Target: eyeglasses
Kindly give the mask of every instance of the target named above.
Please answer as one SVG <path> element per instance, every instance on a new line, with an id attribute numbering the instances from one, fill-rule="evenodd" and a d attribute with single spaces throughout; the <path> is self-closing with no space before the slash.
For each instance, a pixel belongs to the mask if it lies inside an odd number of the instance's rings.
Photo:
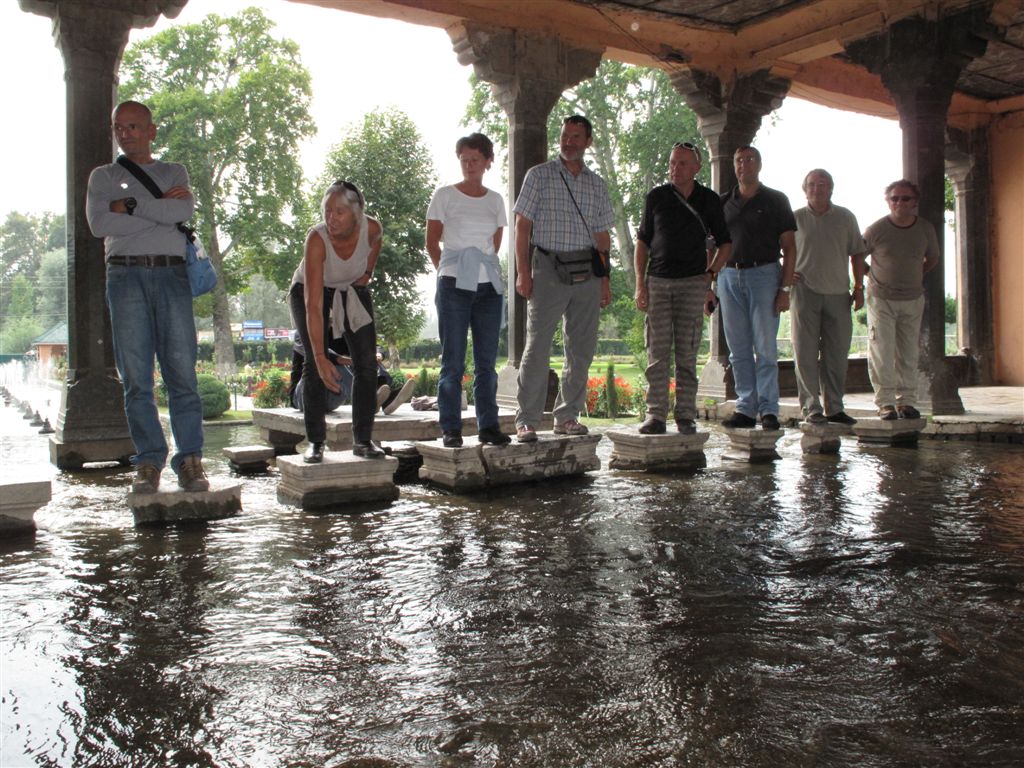
<path id="1" fill-rule="evenodd" d="M 911 202 L 917 199 L 916 197 L 909 195 L 893 195 L 888 198 L 890 202 Z"/>

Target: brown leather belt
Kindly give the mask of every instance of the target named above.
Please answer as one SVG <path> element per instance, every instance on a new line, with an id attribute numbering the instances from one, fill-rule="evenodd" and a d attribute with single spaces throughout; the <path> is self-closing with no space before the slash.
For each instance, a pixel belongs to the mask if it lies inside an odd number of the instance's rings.
<path id="1" fill-rule="evenodd" d="M 732 268 L 740 270 L 753 268 L 771 264 L 775 264 L 779 261 L 776 258 L 771 260 L 756 261 L 751 263 L 741 263 L 735 262 L 725 264 L 726 268 Z"/>
<path id="2" fill-rule="evenodd" d="M 177 266 L 185 264 L 185 257 L 174 255 L 112 255 L 107 260 L 107 264 L 119 266 L 134 266 L 157 267 Z"/>

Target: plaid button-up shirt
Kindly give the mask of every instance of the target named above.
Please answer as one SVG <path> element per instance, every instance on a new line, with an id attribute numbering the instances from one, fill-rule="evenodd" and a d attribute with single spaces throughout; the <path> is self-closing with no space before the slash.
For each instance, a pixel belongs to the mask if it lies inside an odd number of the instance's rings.
<path id="1" fill-rule="evenodd" d="M 614 220 L 610 199 L 605 182 L 601 177 L 584 166 L 579 175 L 575 176 L 564 168 L 561 159 L 557 158 L 533 167 L 528 171 L 514 209 L 515 213 L 520 214 L 533 222 L 532 243 L 545 249 L 563 252 L 586 249 L 594 245 L 593 234 L 610 230 Z M 582 219 L 573 202 L 573 196 L 582 214 Z"/>

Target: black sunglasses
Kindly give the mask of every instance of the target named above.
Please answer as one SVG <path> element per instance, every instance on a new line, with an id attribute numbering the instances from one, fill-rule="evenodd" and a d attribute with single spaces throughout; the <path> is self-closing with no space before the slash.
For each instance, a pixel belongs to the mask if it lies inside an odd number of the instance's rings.
<path id="1" fill-rule="evenodd" d="M 887 198 L 893 202 L 910 202 L 914 201 L 917 197 L 910 195 L 894 195 Z"/>
<path id="2" fill-rule="evenodd" d="M 356 196 L 360 206 L 365 206 L 363 195 L 356 185 L 346 180 L 336 180 L 331 186 L 335 187 L 340 186 L 354 193 Z"/>

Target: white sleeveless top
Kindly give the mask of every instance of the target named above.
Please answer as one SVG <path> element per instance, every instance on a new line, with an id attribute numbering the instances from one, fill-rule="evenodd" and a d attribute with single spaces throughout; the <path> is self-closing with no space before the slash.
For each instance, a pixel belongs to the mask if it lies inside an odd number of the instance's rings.
<path id="1" fill-rule="evenodd" d="M 357 242 L 351 257 L 343 260 L 334 251 L 325 223 L 322 222 L 309 231 L 317 233 L 324 242 L 326 254 L 324 266 L 324 286 L 328 288 L 344 289 L 363 276 L 367 269 L 370 248 L 368 238 L 368 218 L 363 216 L 360 225 Z M 292 284 L 304 284 L 305 272 L 305 258 L 303 257 L 293 275 Z"/>

